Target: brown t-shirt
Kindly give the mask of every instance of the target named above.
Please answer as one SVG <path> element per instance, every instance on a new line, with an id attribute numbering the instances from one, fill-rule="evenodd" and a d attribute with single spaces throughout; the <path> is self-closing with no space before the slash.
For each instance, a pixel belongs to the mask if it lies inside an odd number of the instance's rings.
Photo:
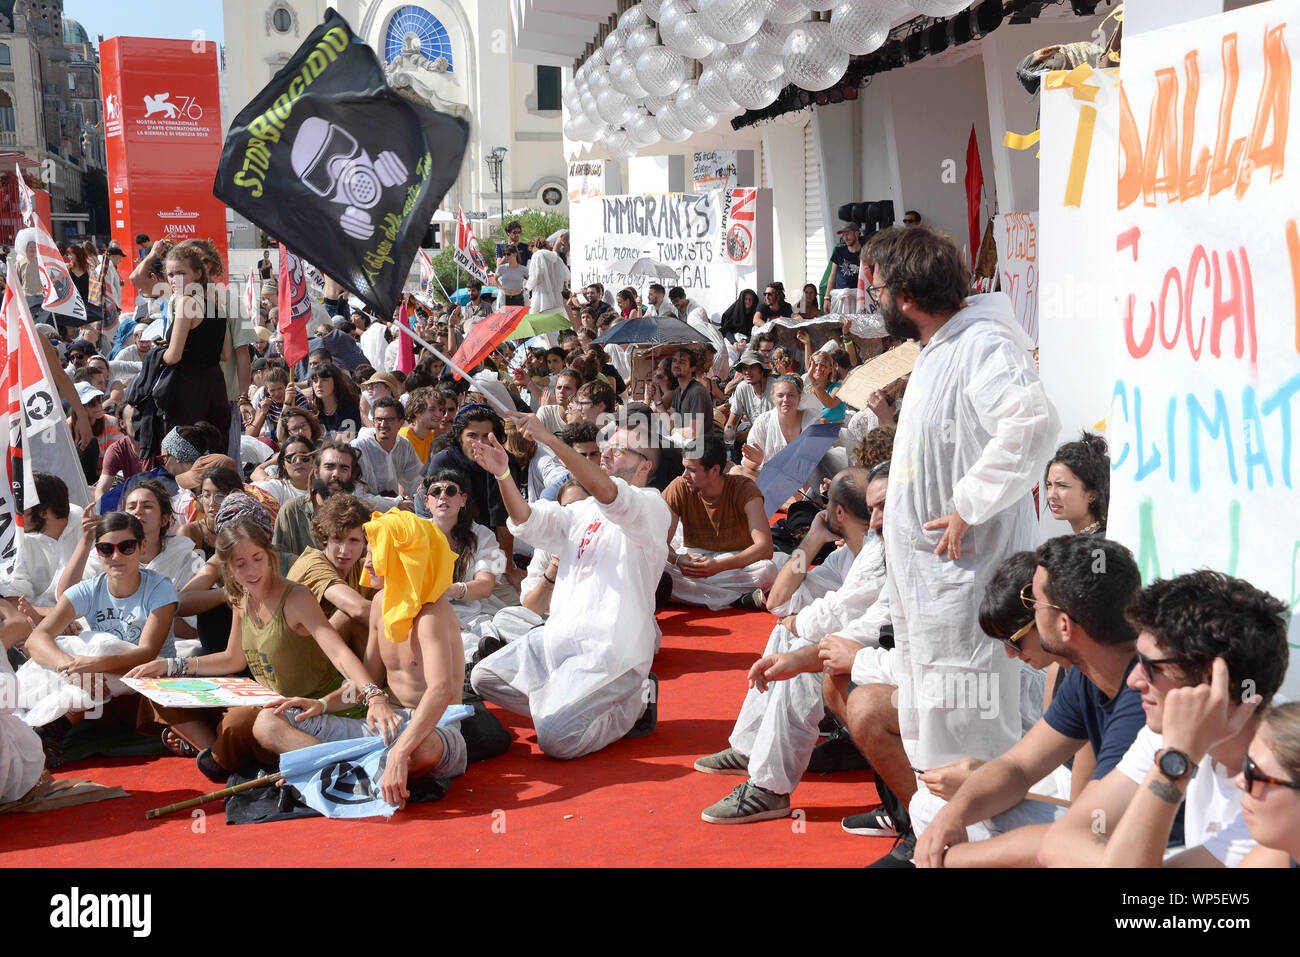
<path id="1" fill-rule="evenodd" d="M 700 493 L 687 488 L 683 477 L 675 478 L 663 493 L 663 499 L 682 524 L 685 547 L 706 549 L 713 551 L 741 551 L 753 544 L 745 511 L 746 505 L 755 498 L 761 498 L 762 494 L 755 483 L 744 476 L 725 475 L 722 495 L 715 502 L 706 502 Z"/>
<path id="2" fill-rule="evenodd" d="M 319 602 L 327 618 L 338 609 L 325 598 L 325 591 L 337 584 L 345 584 L 367 599 L 372 598 L 375 590 L 359 586 L 363 562 L 357 561 L 345 581 L 321 551 L 314 548 L 307 548 L 295 562 L 286 577 L 306 587 Z"/>

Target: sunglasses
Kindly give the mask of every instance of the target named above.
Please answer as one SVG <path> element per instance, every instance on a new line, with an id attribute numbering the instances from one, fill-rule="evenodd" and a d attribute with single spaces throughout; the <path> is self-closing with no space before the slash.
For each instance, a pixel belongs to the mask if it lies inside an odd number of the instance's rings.
<path id="1" fill-rule="evenodd" d="M 100 556 L 106 559 L 112 556 L 115 550 L 123 556 L 129 556 L 134 554 L 140 544 L 138 540 L 128 540 L 118 543 L 111 543 L 103 542 L 95 544 L 95 549 Z"/>
<path id="2" fill-rule="evenodd" d="M 650 461 L 649 457 L 643 453 L 635 449 L 626 446 L 618 445 L 608 445 L 602 451 L 602 455 L 608 453 L 611 457 L 615 458 L 625 453 L 630 453 L 638 456 L 646 461 Z"/>
<path id="3" fill-rule="evenodd" d="M 1007 638 L 998 638 L 997 640 L 1012 651 L 1017 654 L 1022 652 L 1021 642 L 1034 625 L 1034 621 L 1032 619 Z"/>
<path id="4" fill-rule="evenodd" d="M 1164 675 L 1159 668 L 1160 665 L 1177 663 L 1179 659 L 1175 658 L 1153 659 L 1147 657 L 1137 650 L 1136 655 L 1138 659 L 1139 665 L 1143 670 L 1149 680 L 1153 680 Z"/>
<path id="5" fill-rule="evenodd" d="M 1300 783 L 1280 779 L 1262 774 L 1248 753 L 1244 758 L 1242 773 L 1246 783 L 1246 791 L 1254 797 L 1254 783 L 1258 782 L 1285 787 L 1295 790 L 1300 790 Z"/>
<path id="6" fill-rule="evenodd" d="M 913 218 L 904 218 L 903 222 L 906 225 L 913 225 L 917 224 L 920 220 Z"/>
<path id="7" fill-rule="evenodd" d="M 1069 616 L 1069 613 L 1064 609 L 1058 606 L 1045 601 L 1039 601 L 1033 598 L 1032 593 L 1032 582 L 1024 586 L 1020 592 L 1020 598 L 1024 607 L 1032 611 L 1035 610 L 1037 605 L 1053 608 Z"/>
<path id="8" fill-rule="evenodd" d="M 310 463 L 315 457 L 315 452 L 309 452 L 305 453 L 298 453 L 285 456 L 285 463 L 296 465 Z"/>
<path id="9" fill-rule="evenodd" d="M 453 497 L 463 494 L 457 485 L 453 484 L 436 484 L 428 487 L 427 491 L 427 495 L 432 498 Z"/>

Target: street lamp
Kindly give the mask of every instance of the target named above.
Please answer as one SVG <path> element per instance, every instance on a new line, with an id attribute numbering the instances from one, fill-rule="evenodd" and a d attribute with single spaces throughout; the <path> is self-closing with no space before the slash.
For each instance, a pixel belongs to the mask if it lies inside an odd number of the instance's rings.
<path id="1" fill-rule="evenodd" d="M 502 224 L 504 229 L 504 206 L 502 169 L 507 148 L 499 146 L 493 149 L 485 158 L 494 187 L 498 189 Z"/>

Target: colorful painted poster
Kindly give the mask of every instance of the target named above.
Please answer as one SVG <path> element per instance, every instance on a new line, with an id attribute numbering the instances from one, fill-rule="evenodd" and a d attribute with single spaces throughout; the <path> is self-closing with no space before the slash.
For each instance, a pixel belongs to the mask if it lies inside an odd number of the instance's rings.
<path id="1" fill-rule="evenodd" d="M 124 683 L 147 698 L 165 707 L 194 708 L 223 708 L 249 705 L 258 706 L 281 700 L 282 696 L 271 691 L 250 678 L 230 677 L 174 677 L 170 678 L 123 678 Z"/>
<path id="2" fill-rule="evenodd" d="M 1000 214 L 995 217 L 994 235 L 997 252 L 1000 289 L 1011 299 L 1017 320 L 1037 345 L 1039 328 L 1038 299 L 1040 275 L 1038 233 L 1038 214 L 1034 212 Z"/>

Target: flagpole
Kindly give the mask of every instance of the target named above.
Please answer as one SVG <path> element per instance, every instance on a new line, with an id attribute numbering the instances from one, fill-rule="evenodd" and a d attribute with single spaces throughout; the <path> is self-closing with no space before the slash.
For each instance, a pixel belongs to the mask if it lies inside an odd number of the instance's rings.
<path id="1" fill-rule="evenodd" d="M 148 821 L 174 812 L 198 806 L 258 787 L 273 784 L 283 778 L 283 772 L 277 772 L 245 782 L 241 784 L 205 794 L 195 798 L 147 811 L 145 816 Z"/>
<path id="2" fill-rule="evenodd" d="M 468 381 L 472 381 L 472 376 L 458 365 L 449 357 L 426 341 L 412 330 L 408 333 L 414 341 L 440 359 L 448 368 Z M 483 393 L 484 397 L 504 416 L 516 414 L 518 410 L 506 407 L 488 393 Z"/>

